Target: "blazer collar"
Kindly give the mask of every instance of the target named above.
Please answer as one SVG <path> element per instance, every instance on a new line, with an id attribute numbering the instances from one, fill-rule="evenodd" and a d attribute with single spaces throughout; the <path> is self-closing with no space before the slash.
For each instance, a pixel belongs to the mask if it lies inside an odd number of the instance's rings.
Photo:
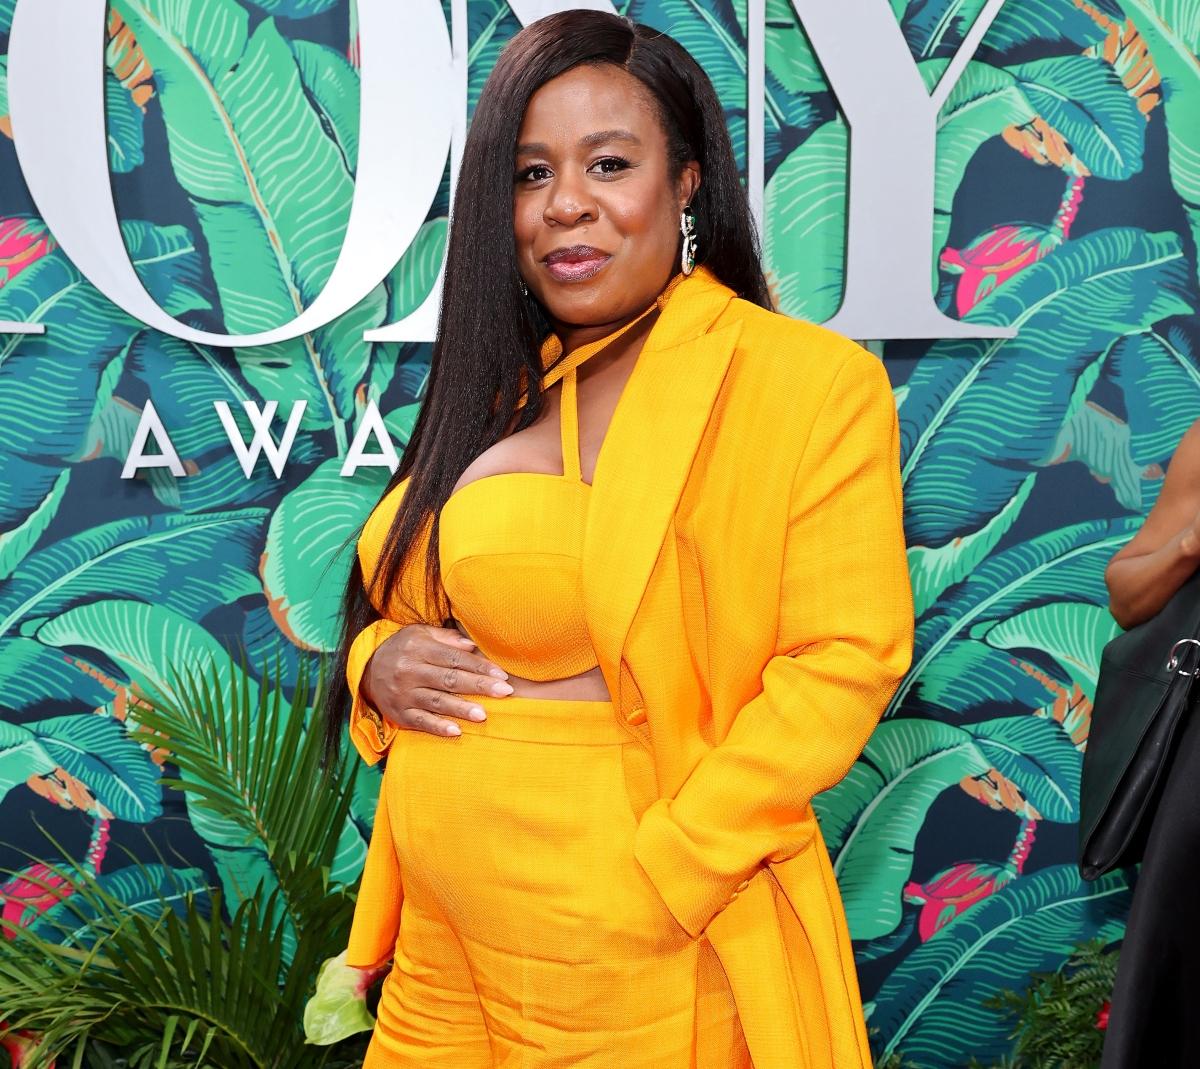
<path id="1" fill-rule="evenodd" d="M 620 661 L 632 623 L 667 532 L 741 332 L 740 320 L 715 330 L 714 324 L 736 294 L 701 265 L 689 277 L 678 276 L 624 387 L 597 458 L 583 550 L 583 588 L 585 608 L 598 661 L 618 709 L 622 709 Z"/>

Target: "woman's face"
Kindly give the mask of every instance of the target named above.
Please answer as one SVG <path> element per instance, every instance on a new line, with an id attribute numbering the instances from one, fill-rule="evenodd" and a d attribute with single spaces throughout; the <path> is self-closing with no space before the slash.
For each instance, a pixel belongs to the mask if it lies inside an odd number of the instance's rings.
<path id="1" fill-rule="evenodd" d="M 513 201 L 515 242 L 520 275 L 558 329 L 600 327 L 599 336 L 639 313 L 655 300 L 678 266 L 680 211 L 692 200 L 700 180 L 699 163 L 689 161 L 676 183 L 669 180 L 667 137 L 658 120 L 649 90 L 636 78 L 613 64 L 579 66 L 545 83 L 530 99 L 517 139 Z"/>

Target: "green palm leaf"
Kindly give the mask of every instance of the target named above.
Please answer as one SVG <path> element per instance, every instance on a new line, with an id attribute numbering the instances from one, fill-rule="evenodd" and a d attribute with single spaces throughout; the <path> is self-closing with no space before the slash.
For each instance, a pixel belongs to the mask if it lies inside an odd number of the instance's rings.
<path id="1" fill-rule="evenodd" d="M 869 1023 L 880 1032 L 884 1054 L 903 1049 L 906 1056 L 924 1064 L 956 1064 L 966 1049 L 985 1059 L 1006 1050 L 1008 1026 L 999 1016 L 980 1012 L 981 1001 L 1005 988 L 1025 989 L 1030 972 L 1056 968 L 1080 940 L 1094 934 L 1110 942 L 1119 936 L 1127 903 L 1127 883 L 1123 872 L 1111 873 L 1091 885 L 1082 881 L 1073 865 L 1059 865 L 1011 882 L 948 924 L 906 957 L 884 983 L 873 1003 Z"/>
<path id="2" fill-rule="evenodd" d="M 332 104 L 311 104 L 304 88 L 316 80 L 311 49 L 300 60 L 269 18 L 249 32 L 246 11 L 232 0 L 201 0 L 185 5 L 158 5 L 146 0 L 121 0 L 115 6 L 128 21 L 156 72 L 176 178 L 190 197 L 209 246 L 213 276 L 219 290 L 226 329 L 238 334 L 267 330 L 291 320 L 315 299 L 328 279 L 340 251 L 354 189 L 343 145 L 326 133 L 320 117 Z M 345 421 L 354 414 L 354 393 L 366 375 L 372 352 L 361 331 L 382 324 L 387 296 L 381 284 L 364 301 L 329 325 L 295 341 L 238 352 L 246 376 L 265 398 L 304 398 L 308 401 L 307 428 L 333 426 L 340 451 L 346 447 Z M 345 93 L 346 71 L 339 67 L 334 73 Z M 344 99 L 340 127 L 348 123 Z"/>
<path id="3" fill-rule="evenodd" d="M 195 830 L 212 850 L 224 883 L 227 901 L 238 902 L 278 891 L 285 914 L 285 960 L 292 960 L 297 943 L 316 935 L 314 926 L 327 925 L 331 889 L 335 883 L 350 883 L 361 870 L 367 848 L 359 831 L 348 820 L 358 762 L 347 761 L 339 771 L 336 784 L 312 791 L 321 780 L 321 732 L 307 730 L 306 715 L 310 693 L 303 673 L 290 701 L 285 702 L 277 686 L 253 692 L 247 675 L 232 665 L 213 665 L 206 671 L 179 674 L 168 697 L 138 715 L 142 729 L 166 736 L 165 745 L 181 770 L 181 778 L 167 784 L 185 793 Z M 237 673 L 243 686 L 226 690 L 221 675 Z"/>
<path id="4" fill-rule="evenodd" d="M 63 467 L 86 456 L 96 415 L 109 403 L 138 325 L 90 285 L 57 247 L 0 288 L 0 319 L 46 324 L 45 335 L 10 334 L 0 340 L 0 527 L 11 530 L 37 511 L 38 517 L 22 539 L 28 545 L 34 529 L 49 521 Z M 190 234 L 182 227 L 157 227 L 143 223 L 124 223 L 121 230 L 131 258 L 150 292 L 166 310 L 176 315 L 209 307 L 197 289 L 201 262 Z"/>
<path id="5" fill-rule="evenodd" d="M 1058 602 L 1033 607 L 1004 619 L 980 623 L 971 629 L 971 635 L 1001 649 L 1030 649 L 1044 651 L 1056 660 L 1068 678 L 1079 684 L 1090 700 L 1094 698 L 1101 653 L 1105 644 L 1122 631 L 1106 607 L 1078 603 Z"/>
<path id="6" fill-rule="evenodd" d="M 18 928 L 0 960 L 0 998 L 5 1006 L 7 1027 L 37 1031 L 43 1041 L 29 1063 L 31 1069 L 48 1069 L 52 1057 L 73 1050 L 79 1054 L 89 1038 L 118 1045 L 132 1064 L 148 1064 L 147 1056 L 172 1069 L 206 1066 L 210 1069 L 270 1069 L 314 1065 L 311 1050 L 305 1050 L 296 1025 L 307 980 L 292 976 L 278 986 L 282 957 L 280 926 L 270 920 L 275 902 L 245 902 L 228 923 L 221 918 L 220 895 L 215 892 L 206 918 L 192 900 L 185 903 L 185 918 L 178 917 L 173 903 L 163 902 L 156 914 L 127 910 L 122 900 L 95 880 L 78 877 L 72 898 L 88 901 L 93 945 L 87 952 L 61 946 Z"/>
<path id="7" fill-rule="evenodd" d="M 819 127 L 779 165 L 765 186 L 764 199 L 766 221 L 764 251 L 768 277 L 780 311 L 791 316 L 819 323 L 831 318 L 841 303 L 845 268 L 845 219 L 847 188 L 848 127 L 837 118 Z"/>
<path id="8" fill-rule="evenodd" d="M 507 41 L 520 30 L 521 24 L 506 0 L 477 0 L 468 5 L 468 119 L 472 116 L 484 85 Z"/>
<path id="9" fill-rule="evenodd" d="M 193 895 L 198 909 L 209 891 L 204 874 L 199 868 L 175 869 L 162 864 L 132 864 L 120 869 L 95 875 L 95 884 L 107 894 L 120 901 L 125 909 L 151 916 L 160 915 L 163 906 L 169 906 L 180 914 Z M 30 926 L 34 932 L 62 947 L 77 946 L 86 948 L 95 944 L 98 915 L 95 896 L 71 894 L 62 899 L 39 916 Z M 59 873 L 70 881 L 71 872 L 60 869 Z"/>
<path id="10" fill-rule="evenodd" d="M 11 632 L 29 618 L 55 614 L 91 596 L 142 597 L 151 589 L 159 606 L 195 618 L 260 590 L 254 575 L 266 509 L 245 509 L 197 516 L 167 515 L 128 518 L 85 530 L 61 540 L 28 557 L 14 573 L 0 594 L 0 636 Z"/>
<path id="11" fill-rule="evenodd" d="M 1109 360 L 1110 377 L 1123 394 L 1131 434 L 1130 450 L 1137 463 L 1166 465 L 1184 434 L 1200 413 L 1200 364 L 1191 338 L 1181 327 L 1170 326 L 1166 329 L 1139 334 L 1122 340 L 1114 349 Z"/>
<path id="12" fill-rule="evenodd" d="M 1096 41 L 1100 35 L 1095 23 L 1081 11 L 1052 0 L 1022 0 L 1003 6 L 985 35 L 982 49 L 985 53 L 1008 52 L 1036 42 L 1044 48 L 1048 42 L 1075 46 L 1078 51 Z M 916 0 L 911 3 L 895 0 L 904 12 L 902 24 L 905 35 L 916 58 L 950 54 L 961 42 L 983 7 L 983 0 Z"/>
<path id="13" fill-rule="evenodd" d="M 914 601 L 914 614 L 918 619 L 934 604 L 943 591 L 969 575 L 988 555 L 1014 524 L 1033 489 L 1036 476 L 1030 473 L 1020 484 L 1010 500 L 981 528 L 938 547 L 915 545 L 908 547 L 908 558 Z"/>
<path id="14" fill-rule="evenodd" d="M 1028 671 L 1018 659 L 981 641 L 955 636 L 942 646 L 936 658 L 923 664 L 915 685 L 906 702 L 907 711 L 962 718 L 976 714 L 997 703 L 1034 710 L 1053 702 L 1057 696 L 1043 681 Z M 1057 680 L 1064 687 L 1068 686 L 1065 681 Z"/>
<path id="15" fill-rule="evenodd" d="M 104 96 L 109 165 L 112 173 L 130 173 L 144 163 L 144 114 L 129 94 L 110 70 L 106 71 Z M 0 101 L 1 114 L 6 114 L 8 110 L 6 102 Z"/>
<path id="16" fill-rule="evenodd" d="M 6 710 L 19 711 L 35 703 L 47 702 L 94 709 L 112 700 L 113 691 L 102 682 L 92 665 L 29 638 L 19 637 L 0 637 L 0 656 Z"/>
<path id="17" fill-rule="evenodd" d="M 1060 723 L 1048 717 L 1026 715 L 996 719 L 973 725 L 968 729 L 989 764 L 1017 786 L 1043 819 L 1060 823 L 1074 823 L 1079 817 L 1079 783 L 1082 765 L 1082 755 Z"/>
<path id="18" fill-rule="evenodd" d="M 1165 87 L 1164 101 L 1167 123 L 1170 175 L 1176 192 L 1181 199 L 1194 239 L 1200 240 L 1200 154 L 1196 150 L 1194 134 L 1196 116 L 1200 108 L 1200 0 L 1127 0 L 1124 10 L 1147 44 Z"/>
<path id="19" fill-rule="evenodd" d="M 911 873 L 914 844 L 927 812 L 939 795 L 965 777 L 985 773 L 989 764 L 967 730 L 926 720 L 906 720 L 883 723 L 876 729 L 858 762 L 840 783 L 813 800 L 831 854 L 853 939 L 870 940 L 885 936 L 896 928 L 902 917 L 902 890 Z"/>
<path id="20" fill-rule="evenodd" d="M 352 899 L 331 879 L 331 867 L 342 854 L 347 813 L 356 790 L 358 762 L 348 761 L 327 778 L 320 775 L 321 733 L 309 729 L 309 692 L 303 679 L 289 699 L 274 680 L 253 693 L 244 671 L 212 663 L 209 675 L 200 672 L 172 679 L 172 698 L 140 713 L 140 729 L 158 745 L 167 744 L 182 779 L 167 783 L 187 793 L 196 806 L 241 829 L 269 860 L 277 880 L 238 903 L 201 886 L 193 871 L 146 866 L 95 877 L 81 865 L 65 864 L 73 892 L 32 928 L 12 929 L 0 955 L 0 1003 L 5 1009 L 5 1029 L 29 1029 L 46 1037 L 31 1069 L 45 1069 L 53 1054 L 120 1051 L 130 1065 L 159 1065 L 174 1069 L 302 1069 L 329 1064 L 347 1068 L 361 1063 L 362 1039 L 319 1051 L 303 1042 L 302 1013 L 321 964 L 346 945 Z M 227 678 L 243 680 L 230 698 Z"/>
<path id="21" fill-rule="evenodd" d="M 221 698 L 228 706 L 236 692 L 248 694 L 257 701 L 258 685 L 228 661 L 228 654 L 215 638 L 195 622 L 163 606 L 128 600 L 113 599 L 96 601 L 67 610 L 50 620 L 29 620 L 23 629 L 45 645 L 61 647 L 89 647 L 99 650 L 122 669 L 141 694 L 153 698 L 175 699 L 179 678 L 206 677 L 214 671 Z"/>
<path id="22" fill-rule="evenodd" d="M 158 784 L 158 768 L 138 741 L 130 738 L 123 723 L 107 715 L 92 713 L 50 718 L 24 725 L 0 722 L 0 801 L 9 787 L 32 776 L 45 775 L 60 767 L 88 787 L 97 802 L 118 819 L 146 823 L 163 815 Z"/>
<path id="23" fill-rule="evenodd" d="M 1130 95 L 1113 67 L 1099 59 L 1080 55 L 1057 57 L 1016 65 L 1009 68 L 1018 80 L 1019 87 L 1039 115 L 1066 138 L 1076 156 L 1098 177 L 1114 180 L 1125 179 L 1141 171 L 1147 124 L 1134 97 Z"/>
<path id="24" fill-rule="evenodd" d="M 889 705 L 887 716 L 900 708 L 931 666 L 958 640 L 969 638 L 973 626 L 1001 619 L 1043 602 L 1074 600 L 1103 607 L 1109 598 L 1102 576 L 1108 561 L 1139 527 L 1141 519 L 1111 522 L 1091 522 L 1055 530 L 990 556 L 962 583 L 946 592 L 917 626 L 913 663 Z M 996 694 L 996 700 L 1007 700 L 1007 694 Z"/>
<path id="25" fill-rule="evenodd" d="M 827 93 L 829 87 L 815 52 L 795 10 L 792 0 L 765 0 L 765 55 L 767 68 L 786 92 L 795 95 Z"/>
<path id="26" fill-rule="evenodd" d="M 262 585 L 278 624 L 293 642 L 306 649 L 328 652 L 336 647 L 340 603 L 348 577 L 357 532 L 380 497 L 389 475 L 386 468 L 361 468 L 352 479 L 340 477 L 341 460 L 335 458 L 319 466 L 299 487 L 290 491 L 272 517 L 261 562 Z"/>
<path id="27" fill-rule="evenodd" d="M 52 521 L 65 494 L 70 479 L 71 469 L 65 467 L 54 479 L 45 495 L 32 509 L 19 524 L 0 532 L 0 579 L 7 578 L 29 552 Z"/>
<path id="28" fill-rule="evenodd" d="M 1082 462 L 1094 478 L 1111 486 L 1117 502 L 1128 511 L 1142 513 L 1144 483 L 1161 477 L 1162 472 L 1153 467 L 1143 467 L 1135 461 L 1132 450 L 1132 431 L 1127 423 L 1097 404 L 1089 401 L 1077 409 L 1062 427 L 1043 465 L 1074 461 Z"/>
<path id="29" fill-rule="evenodd" d="M 1010 323 L 1020 331 L 1013 340 L 958 340 L 936 343 L 913 372 L 902 411 L 903 471 L 911 543 L 936 547 L 981 527 L 1009 502 L 1026 476 L 1048 455 L 1065 421 L 1083 404 L 1085 395 L 1076 385 L 1117 340 L 1169 316 L 1191 311 L 1185 254 L 1176 236 L 1118 228 L 1094 232 L 1068 243 L 992 292 L 976 308 L 971 317 L 987 323 Z"/>
<path id="30" fill-rule="evenodd" d="M 271 14 L 293 19 L 306 18 L 329 10 L 338 4 L 338 0 L 250 0 L 254 5 Z"/>

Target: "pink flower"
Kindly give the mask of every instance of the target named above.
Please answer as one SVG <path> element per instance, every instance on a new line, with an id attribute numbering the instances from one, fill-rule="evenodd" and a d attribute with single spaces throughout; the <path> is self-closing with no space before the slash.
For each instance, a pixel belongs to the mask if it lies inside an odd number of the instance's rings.
<path id="1" fill-rule="evenodd" d="M 955 294 L 957 311 L 960 317 L 964 316 L 995 289 L 1017 273 L 1042 259 L 1062 241 L 1061 235 L 1050 228 L 1031 224 L 999 226 L 989 231 L 961 250 L 947 248 L 942 252 L 941 265 L 946 271 L 961 275 Z"/>
<path id="2" fill-rule="evenodd" d="M 0 1039 L 0 1046 L 9 1056 L 12 1069 L 21 1069 L 29 1064 L 28 1057 L 35 1052 L 38 1045 L 37 1039 L 29 1032 L 14 1032 Z M 55 1069 L 55 1061 L 53 1059 L 46 1069 Z M 0 1027 L 5 1023 L 0 1019 Z"/>
<path id="3" fill-rule="evenodd" d="M 1084 183 L 1083 176 L 1072 176 L 1068 182 L 1053 221 L 1047 226 L 1034 223 L 1003 225 L 986 232 L 961 250 L 946 248 L 941 255 L 941 267 L 948 272 L 961 275 L 956 291 L 956 307 L 960 317 L 964 316 L 977 304 L 1005 281 L 1042 259 L 1068 239 L 1082 202 Z"/>
<path id="4" fill-rule="evenodd" d="M 7 937 L 12 938 L 11 927 L 27 925 L 58 902 L 69 896 L 73 890 L 66 878 L 60 873 L 41 863 L 36 863 L 23 870 L 6 883 L 0 885 L 0 928 Z"/>
<path id="5" fill-rule="evenodd" d="M 0 287 L 10 282 L 25 269 L 35 263 L 53 248 L 55 244 L 49 232 L 39 220 L 13 217 L 0 219 Z"/>
<path id="6" fill-rule="evenodd" d="M 918 920 L 918 929 L 921 940 L 925 941 L 964 911 L 992 894 L 1016 875 L 1015 869 L 1007 865 L 999 866 L 978 862 L 963 862 L 952 866 L 926 883 L 908 882 L 903 892 L 906 901 L 923 905 Z"/>

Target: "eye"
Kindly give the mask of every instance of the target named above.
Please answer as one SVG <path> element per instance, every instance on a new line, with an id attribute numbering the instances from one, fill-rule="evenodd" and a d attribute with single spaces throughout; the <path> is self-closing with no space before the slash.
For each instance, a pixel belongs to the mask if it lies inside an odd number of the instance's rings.
<path id="1" fill-rule="evenodd" d="M 523 182 L 539 171 L 549 171 L 544 165 L 532 165 L 517 172 L 516 179 L 519 182 Z"/>
<path id="2" fill-rule="evenodd" d="M 597 161 L 596 166 L 604 167 L 611 164 L 613 169 L 601 171 L 605 174 L 613 174 L 630 167 L 630 162 L 627 158 L 620 156 L 607 156 Z"/>

